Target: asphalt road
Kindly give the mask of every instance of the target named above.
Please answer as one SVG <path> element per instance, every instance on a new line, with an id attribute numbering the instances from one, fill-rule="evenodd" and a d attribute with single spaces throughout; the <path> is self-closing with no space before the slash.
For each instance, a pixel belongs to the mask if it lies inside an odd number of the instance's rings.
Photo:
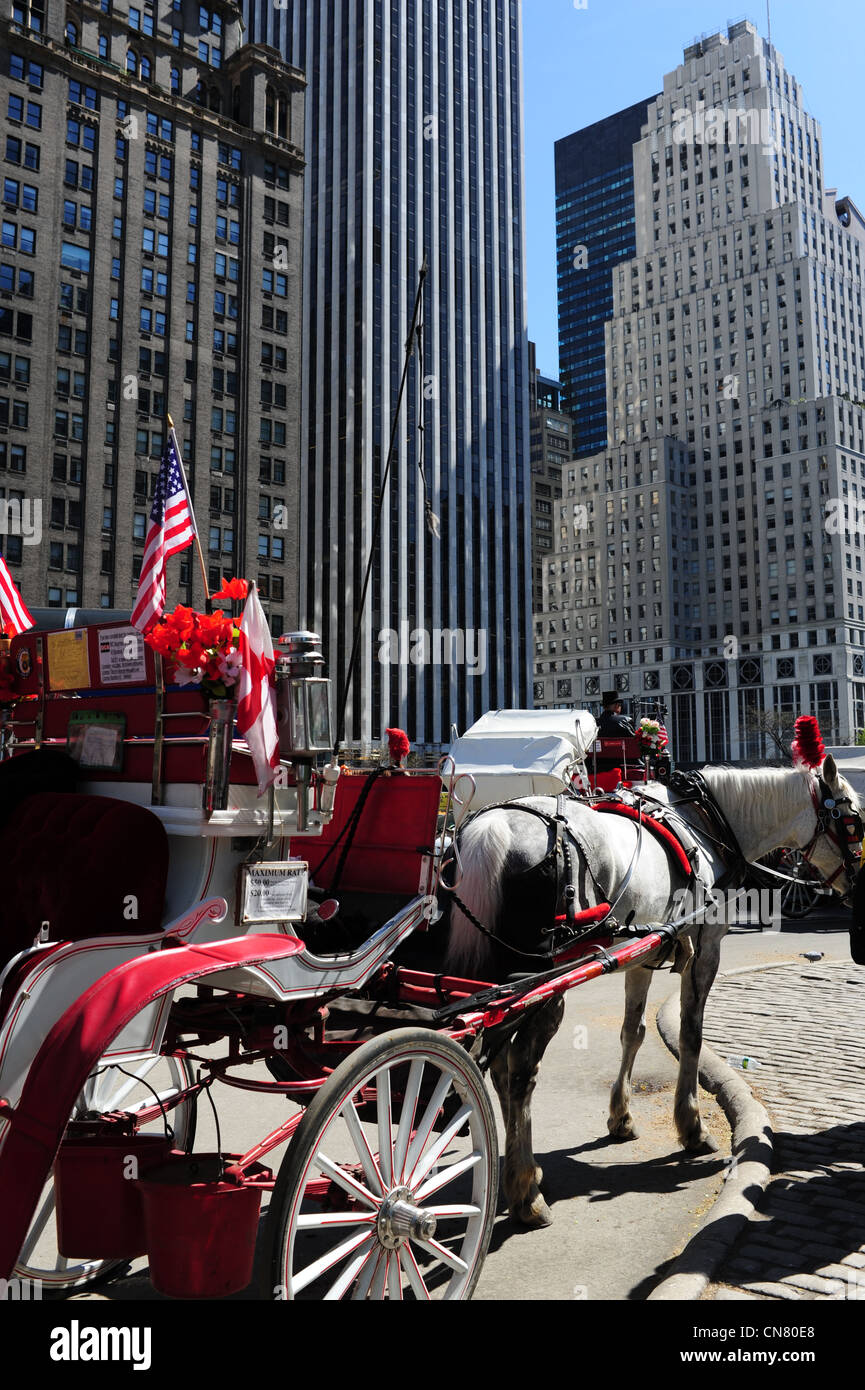
<path id="1" fill-rule="evenodd" d="M 679 981 L 665 971 L 659 974 L 650 991 L 647 1038 L 635 1064 L 633 1111 L 641 1137 L 627 1144 L 610 1142 L 606 1128 L 608 1091 L 618 1068 L 624 981 L 616 976 L 602 978 L 568 995 L 564 1023 L 544 1058 L 534 1102 L 534 1150 L 545 1175 L 543 1188 L 555 1220 L 551 1228 L 527 1232 L 517 1229 L 503 1210 L 497 1219 L 489 1252 L 475 1295 L 475 1300 L 644 1300 L 697 1228 L 719 1192 L 729 1154 L 729 1130 L 723 1114 L 709 1095 L 701 1097 L 706 1121 L 721 1146 L 717 1154 L 687 1159 L 680 1150 L 671 1118 L 676 1063 L 659 1039 L 654 1023 L 656 1010 Z M 794 959 L 804 951 L 818 950 L 831 959 L 849 958 L 845 917 L 818 911 L 801 922 L 784 922 L 779 932 L 735 926 L 723 941 L 721 969 L 727 971 L 777 960 Z M 238 1151 L 286 1117 L 285 1101 L 221 1087 L 218 1098 L 223 1147 Z M 98 1289 L 99 1296 L 122 1300 L 156 1299 L 139 1260 L 126 1277 Z M 215 1136 L 207 1105 L 201 1107 L 197 1150 L 211 1148 Z M 276 1169 L 285 1149 L 270 1154 L 266 1162 Z M 251 1289 L 239 1299 L 255 1297 Z"/>
<path id="2" fill-rule="evenodd" d="M 635 1063 L 633 1112 L 641 1137 L 626 1144 L 610 1142 L 606 1128 L 608 1091 L 618 1069 L 624 981 L 610 975 L 568 995 L 564 1023 L 543 1061 L 534 1107 L 535 1154 L 545 1174 L 543 1189 L 555 1221 L 549 1229 L 522 1234 L 504 1213 L 499 1217 L 475 1299 L 638 1300 L 646 1298 L 699 1225 L 719 1192 L 729 1154 L 729 1128 L 722 1112 L 710 1095 L 701 1092 L 701 1110 L 721 1148 L 717 1154 L 694 1158 L 683 1156 L 671 1118 L 677 1063 L 660 1040 L 653 1022 L 659 1006 L 678 985 L 678 978 L 662 972 L 650 989 L 647 1037 Z M 784 922 L 779 933 L 734 927 L 722 943 L 722 972 L 799 956 L 804 951 L 823 951 L 828 959 L 850 959 L 845 917 L 818 911 L 800 923 Z M 586 1049 L 574 1050 L 575 1028 L 586 1028 Z"/>

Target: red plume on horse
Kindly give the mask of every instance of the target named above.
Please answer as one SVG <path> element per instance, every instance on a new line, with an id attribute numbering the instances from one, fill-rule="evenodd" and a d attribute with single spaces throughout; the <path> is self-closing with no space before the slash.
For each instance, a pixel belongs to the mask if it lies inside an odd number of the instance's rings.
<path id="1" fill-rule="evenodd" d="M 399 768 L 403 768 L 404 762 L 410 751 L 410 742 L 404 730 L 389 727 L 386 731 L 388 739 L 389 754 L 392 765 Z"/>
<path id="2" fill-rule="evenodd" d="M 797 717 L 794 728 L 794 738 L 792 744 L 793 763 L 814 770 L 823 763 L 825 756 L 825 747 L 816 717 L 808 715 Z"/>

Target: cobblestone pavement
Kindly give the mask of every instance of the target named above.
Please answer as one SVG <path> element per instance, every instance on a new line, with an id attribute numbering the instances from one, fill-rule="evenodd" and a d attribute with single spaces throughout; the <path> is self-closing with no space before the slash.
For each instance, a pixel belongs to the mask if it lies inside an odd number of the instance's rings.
<path id="1" fill-rule="evenodd" d="M 759 1205 L 704 1297 L 719 1299 L 865 1299 L 865 968 L 844 961 L 787 964 L 719 979 L 708 999 L 705 1040 L 725 1061 L 746 1056 L 760 1064 L 747 1072 L 748 1083 L 772 1117 L 775 1145 L 775 1171 Z"/>

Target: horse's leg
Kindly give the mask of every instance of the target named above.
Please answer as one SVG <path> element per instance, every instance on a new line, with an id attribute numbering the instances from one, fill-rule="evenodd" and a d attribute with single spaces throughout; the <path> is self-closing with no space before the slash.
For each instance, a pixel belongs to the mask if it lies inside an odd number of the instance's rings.
<path id="1" fill-rule="evenodd" d="M 625 974 L 625 1012 L 620 1036 L 622 1047 L 620 1071 L 611 1092 L 608 1128 L 612 1137 L 619 1140 L 632 1140 L 639 1136 L 630 1113 L 631 1077 L 634 1060 L 646 1034 L 645 1013 L 646 1000 L 653 972 L 647 968 L 635 967 Z"/>
<path id="2" fill-rule="evenodd" d="M 499 1100 L 506 1135 L 510 1127 L 510 1090 L 508 1056 L 510 1047 L 506 1047 L 497 1054 L 490 1067 L 490 1077 Z M 535 1166 L 535 1180 L 537 1184 L 541 1184 L 543 1177 L 543 1172 L 540 1166 Z"/>
<path id="3" fill-rule="evenodd" d="M 535 1089 L 538 1069 L 543 1054 L 561 1024 L 564 1011 L 564 999 L 560 997 L 551 1000 L 523 1027 L 517 1031 L 507 1051 L 508 1075 L 508 1102 L 505 1114 L 507 1129 L 502 1184 L 511 1215 L 522 1224 L 528 1226 L 546 1226 L 552 1223 L 552 1215 L 539 1190 L 540 1172 L 533 1155 L 531 1120 L 531 1098 Z"/>
<path id="4" fill-rule="evenodd" d="M 675 1096 L 674 1115 L 677 1131 L 683 1147 L 692 1152 L 716 1151 L 718 1146 L 703 1126 L 698 1103 L 698 1068 L 702 1044 L 704 1011 L 708 994 L 717 972 L 720 956 L 720 943 L 726 927 L 720 933 L 703 926 L 699 944 L 689 969 L 682 975 L 681 994 L 681 1019 L 679 1049 L 679 1072 Z"/>
<path id="5" fill-rule="evenodd" d="M 510 1127 L 510 1105 L 508 1056 L 510 1048 L 509 1043 L 497 1052 L 490 1066 L 490 1076 L 500 1103 L 505 1131 L 508 1132 Z"/>

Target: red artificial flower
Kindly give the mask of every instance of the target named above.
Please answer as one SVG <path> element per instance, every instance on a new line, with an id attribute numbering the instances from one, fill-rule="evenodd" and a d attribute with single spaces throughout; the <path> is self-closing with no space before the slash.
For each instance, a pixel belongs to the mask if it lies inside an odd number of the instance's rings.
<path id="1" fill-rule="evenodd" d="M 202 645 L 208 648 L 218 647 L 230 640 L 232 624 L 230 619 L 226 619 L 222 612 L 198 615 L 196 638 Z"/>
<path id="2" fill-rule="evenodd" d="M 172 656 L 175 649 L 176 644 L 171 632 L 161 621 L 155 625 L 145 636 L 145 641 L 155 651 L 164 656 Z"/>
<path id="3" fill-rule="evenodd" d="M 223 576 L 221 588 L 210 597 L 215 601 L 230 600 L 241 600 L 246 599 L 248 592 L 248 583 L 245 579 L 237 578 L 228 579 Z"/>
<path id="4" fill-rule="evenodd" d="M 233 680 L 228 680 L 222 667 L 228 652 L 236 648 L 239 638 L 237 621 L 220 609 L 207 614 L 179 604 L 172 613 L 164 615 L 145 637 L 149 645 L 180 672 L 199 673 L 199 678 L 205 691 L 209 682 L 224 692 L 226 684 L 233 684 Z M 229 581 L 235 588 L 229 597 L 239 596 L 239 586 L 245 587 L 245 581 Z"/>

